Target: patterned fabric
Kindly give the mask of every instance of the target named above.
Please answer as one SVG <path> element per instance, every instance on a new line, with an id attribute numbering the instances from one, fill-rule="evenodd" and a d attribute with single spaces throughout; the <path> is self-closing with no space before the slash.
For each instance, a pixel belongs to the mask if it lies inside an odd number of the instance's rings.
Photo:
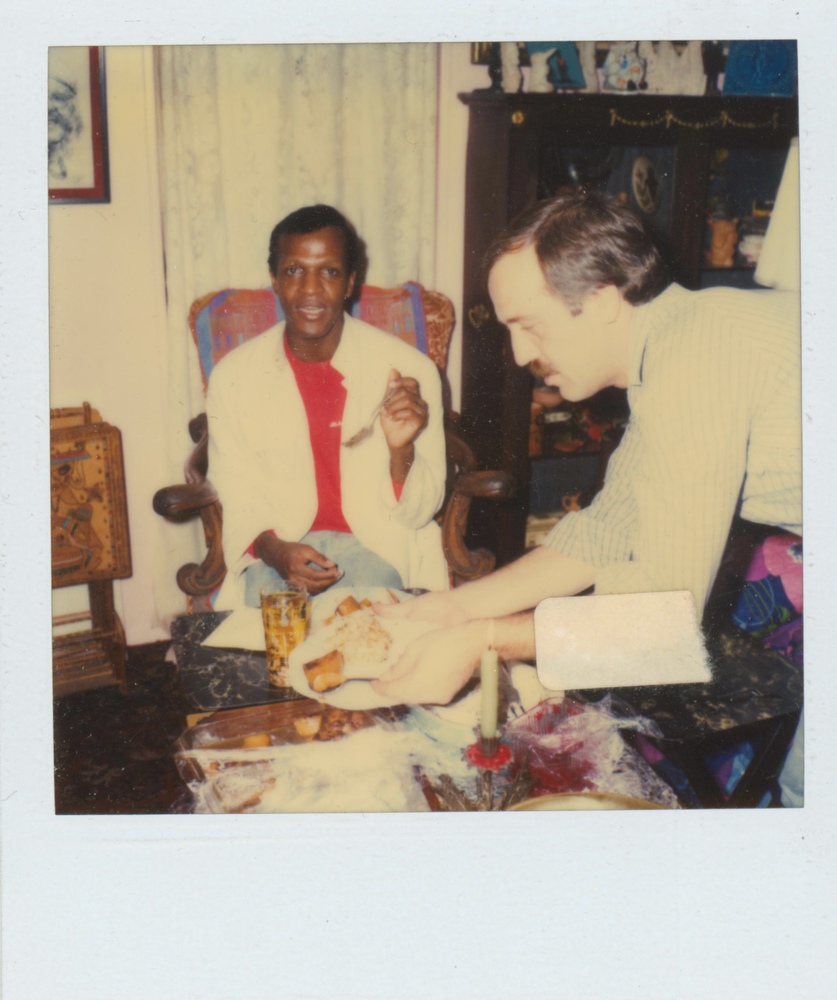
<path id="1" fill-rule="evenodd" d="M 795 614 L 801 614 L 803 610 L 802 565 L 803 548 L 801 536 L 789 533 L 782 533 L 768 536 L 758 549 L 745 578 L 750 581 L 760 580 L 768 576 L 779 578 Z"/>
<path id="2" fill-rule="evenodd" d="M 204 391 L 206 391 L 209 376 L 217 363 L 234 348 L 260 334 L 282 320 L 284 316 L 277 297 L 272 289 L 245 290 L 227 289 L 204 296 L 194 303 L 189 313 L 189 326 L 199 354 Z"/>
<path id="3" fill-rule="evenodd" d="M 431 358 L 442 371 L 446 369 L 448 347 L 454 323 L 453 307 L 445 295 L 424 290 L 417 282 L 408 282 L 399 287 L 387 289 L 364 285 L 359 298 L 352 308 L 352 315 L 378 328 L 395 335 Z M 234 348 L 260 334 L 285 318 L 274 290 L 268 289 L 227 289 L 206 295 L 194 302 L 189 313 L 189 326 L 199 354 L 202 381 L 205 393 L 209 376 L 217 363 Z"/>
<path id="4" fill-rule="evenodd" d="M 352 308 L 352 315 L 370 324 L 397 336 L 426 355 L 428 354 L 421 286 L 416 283 L 409 282 L 398 288 L 386 289 L 366 285 L 362 289 L 359 299 Z"/>
<path id="5" fill-rule="evenodd" d="M 775 650 L 795 665 L 801 669 L 803 665 L 804 654 L 803 631 L 803 619 L 798 617 L 781 626 L 764 638 L 764 644 L 766 648 Z"/>
<path id="6" fill-rule="evenodd" d="M 802 590 L 802 539 L 794 534 L 782 533 L 767 537 L 759 546 L 746 574 L 746 580 L 732 617 L 737 626 L 760 637 L 766 636 L 797 618 L 803 611 Z M 796 643 L 789 640 L 791 645 L 796 649 Z"/>

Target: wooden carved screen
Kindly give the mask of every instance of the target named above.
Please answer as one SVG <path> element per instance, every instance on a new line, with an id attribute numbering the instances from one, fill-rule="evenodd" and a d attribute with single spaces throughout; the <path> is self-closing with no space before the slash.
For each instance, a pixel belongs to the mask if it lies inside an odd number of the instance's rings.
<path id="1" fill-rule="evenodd" d="M 53 637 L 53 667 L 54 691 L 58 695 L 110 683 L 125 685 L 125 637 L 115 610 L 112 581 L 132 574 L 121 436 L 118 429 L 100 420 L 99 415 L 87 403 L 83 407 L 51 411 L 50 469 L 52 580 L 53 589 L 83 584 L 89 588 L 90 611 L 54 616 L 52 625 L 62 631 Z M 89 628 L 78 630 L 79 623 L 89 623 Z"/>

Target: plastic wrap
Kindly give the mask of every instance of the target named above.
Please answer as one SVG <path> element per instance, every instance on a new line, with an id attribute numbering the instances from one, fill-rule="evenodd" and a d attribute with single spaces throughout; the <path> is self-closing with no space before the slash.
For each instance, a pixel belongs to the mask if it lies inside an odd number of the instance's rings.
<path id="1" fill-rule="evenodd" d="M 530 778 L 536 782 L 532 790 L 532 796 L 569 792 L 593 791 L 638 798 L 670 808 L 680 808 L 674 792 L 622 738 L 620 730 L 631 729 L 644 735 L 658 737 L 662 735 L 655 723 L 634 713 L 630 706 L 609 694 L 598 703 L 587 704 L 568 698 L 554 698 L 543 702 L 510 722 L 504 737 L 512 752 L 512 771 L 527 766 Z"/>

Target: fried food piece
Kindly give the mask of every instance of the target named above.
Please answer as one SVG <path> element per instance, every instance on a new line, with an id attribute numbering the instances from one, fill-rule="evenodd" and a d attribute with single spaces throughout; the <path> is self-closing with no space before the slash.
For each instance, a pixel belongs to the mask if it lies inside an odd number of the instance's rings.
<path id="1" fill-rule="evenodd" d="M 342 685 L 346 681 L 346 677 L 340 673 L 323 672 L 318 674 L 308 682 L 312 690 L 317 693 L 321 693 L 332 690 Z"/>
<path id="2" fill-rule="evenodd" d="M 305 739 L 311 739 L 318 733 L 322 719 L 321 715 L 316 715 L 294 720 L 294 726 L 298 734 Z"/>
<path id="3" fill-rule="evenodd" d="M 242 748 L 253 748 L 271 746 L 271 739 L 269 733 L 259 733 L 245 736 L 242 742 Z"/>
<path id="4" fill-rule="evenodd" d="M 308 683 L 315 692 L 320 693 L 341 685 L 345 680 L 343 673 L 344 658 L 341 652 L 337 650 L 333 650 L 320 657 L 302 665 Z"/>
<path id="5" fill-rule="evenodd" d="M 347 616 L 361 609 L 361 605 L 354 596 L 350 595 L 339 603 L 335 610 L 335 616 Z"/>

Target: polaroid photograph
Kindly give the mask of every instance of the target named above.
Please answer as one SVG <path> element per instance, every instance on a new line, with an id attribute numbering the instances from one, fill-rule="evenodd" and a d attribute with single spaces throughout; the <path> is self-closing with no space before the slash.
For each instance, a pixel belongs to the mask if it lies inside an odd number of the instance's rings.
<path id="1" fill-rule="evenodd" d="M 105 561 L 99 574 L 93 619 L 72 641 L 73 672 L 55 683 L 55 789 L 57 814 L 462 811 L 616 804 L 678 809 L 802 804 L 802 787 L 782 785 L 802 706 L 801 418 L 799 365 L 798 104 L 795 95 L 752 102 L 652 93 L 611 107 L 597 94 L 506 92 L 463 46 L 431 43 L 107 46 L 113 193 L 105 228 L 100 209 L 67 203 L 50 207 L 51 436 L 72 442 L 53 457 L 53 562 L 64 585 L 98 557 L 100 483 L 85 472 L 84 424 L 66 429 L 68 407 L 92 404 L 123 436 L 120 463 L 94 458 L 108 484 L 124 480 L 128 514 L 106 521 L 112 541 L 134 555 L 129 573 Z M 587 217 L 588 267 L 561 293 L 547 285 L 543 318 L 522 291 L 546 279 L 534 251 L 564 213 Z M 534 628 L 534 605 L 592 589 L 577 636 Z M 604 210 L 625 244 L 642 237 L 642 252 L 608 276 L 597 258 L 595 221 Z M 620 312 L 590 334 L 589 357 L 566 354 L 564 325 L 584 327 L 607 280 Z M 629 658 L 625 626 L 602 595 L 626 589 L 651 591 L 633 614 L 651 624 Z M 561 683 L 537 671 L 557 643 L 578 650 Z M 671 359 L 662 336 L 694 308 L 703 310 Z M 740 329 L 710 349 L 703 332 L 732 311 Z M 560 560 L 587 552 L 589 580 L 564 582 Z M 554 558 L 556 582 L 533 588 L 530 567 Z M 766 313 L 782 315 L 773 352 L 764 353 Z M 691 618 L 655 592 L 688 591 Z M 635 407 L 671 432 L 662 440 L 633 418 Z M 576 294 L 583 318 L 551 316 Z M 711 666 L 689 672 L 690 639 Z M 523 143 L 537 152 L 513 173 L 515 150 Z M 687 361 L 692 374 L 674 394 L 667 386 Z M 118 663 L 101 670 L 103 641 Z M 507 191 L 487 208 L 478 192 Z M 537 202 L 545 216 L 517 223 Z M 617 47 L 597 46 L 605 64 Z"/>
<path id="2" fill-rule="evenodd" d="M 824 260 L 808 216 L 823 152 L 805 134 L 806 41 L 785 23 L 765 32 L 780 41 L 704 40 L 721 25 L 684 21 L 689 41 L 592 41 L 633 24 L 569 20 L 556 44 L 554 17 L 465 31 L 459 10 L 453 34 L 294 30 L 257 45 L 242 27 L 158 32 L 107 25 L 26 31 L 30 66 L 27 147 L 40 149 L 38 224 L 25 245 L 33 285 L 10 282 L 12 309 L 38 330 L 36 366 L 16 343 L 3 444 L 14 508 L 24 511 L 13 563 L 4 556 L 3 737 L 4 986 L 12 1000 L 48 992 L 69 997 L 492 996 L 552 992 L 563 967 L 576 995 L 607 996 L 621 975 L 653 975 L 702 1000 L 742 981 L 723 961 L 704 984 L 706 949 L 752 942 L 730 898 L 758 899 L 769 869 L 777 902 L 752 916 L 765 963 L 778 929 L 794 926 L 813 847 L 803 841 L 830 809 L 812 752 L 826 719 L 808 526 L 817 552 L 822 524 L 808 462 L 823 438 L 812 401 L 815 280 Z M 646 897 L 678 943 L 665 953 L 628 915 Z M 50 963 L 32 961 L 35 925 L 54 946 Z M 813 971 L 818 937 L 790 931 Z M 591 948 L 593 930 L 628 947 Z M 740 874 L 745 849 L 760 876 Z M 763 994 L 769 976 L 747 964 Z M 38 918 L 55 886 L 57 908 Z"/>

